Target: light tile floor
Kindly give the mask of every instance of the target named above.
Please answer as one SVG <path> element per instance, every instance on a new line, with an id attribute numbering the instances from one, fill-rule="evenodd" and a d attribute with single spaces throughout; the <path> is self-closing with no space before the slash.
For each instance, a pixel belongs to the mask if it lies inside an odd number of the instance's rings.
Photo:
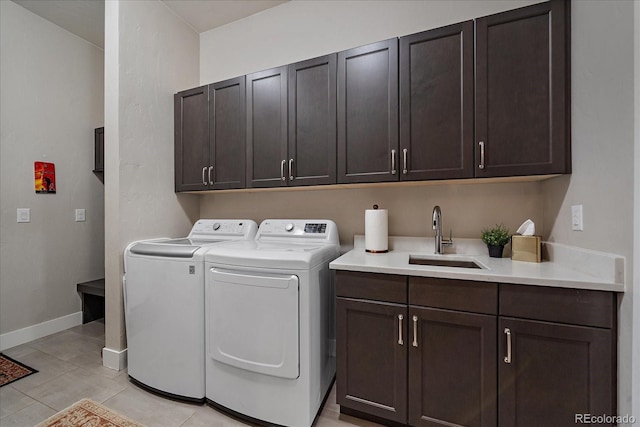
<path id="1" fill-rule="evenodd" d="M 126 371 L 115 371 L 102 366 L 101 351 L 104 345 L 104 321 L 96 321 L 66 330 L 4 351 L 3 353 L 38 370 L 40 372 L 0 388 L 0 427 L 31 427 L 84 398 L 89 398 L 150 427 L 233 427 L 249 425 L 225 415 L 206 405 L 201 406 L 171 401 L 147 392 L 129 382 Z M 346 427 L 350 426 L 373 427 L 377 424 L 340 414 L 339 407 L 335 402 L 335 386 L 314 425 L 316 427 Z"/>

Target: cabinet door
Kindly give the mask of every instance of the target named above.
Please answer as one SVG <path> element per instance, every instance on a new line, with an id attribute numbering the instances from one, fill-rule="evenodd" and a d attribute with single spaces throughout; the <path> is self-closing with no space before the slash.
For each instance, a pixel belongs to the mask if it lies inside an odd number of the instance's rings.
<path id="1" fill-rule="evenodd" d="M 498 319 L 494 316 L 431 308 L 409 307 L 409 423 L 413 426 L 497 426 L 496 326 Z"/>
<path id="2" fill-rule="evenodd" d="M 209 148 L 209 128 L 208 124 L 209 118 L 208 110 L 209 98 L 209 89 L 207 85 L 174 94 L 174 137 L 175 191 L 185 191 L 202 190 L 208 188 Z"/>
<path id="3" fill-rule="evenodd" d="M 473 147 L 474 143 L 473 114 L 474 91 L 473 86 L 474 59 L 473 52 L 473 20 L 400 38 L 400 160 L 401 180 L 451 179 L 473 177 L 474 170 Z"/>
<path id="4" fill-rule="evenodd" d="M 287 67 L 285 66 L 251 74 L 246 76 L 247 107 L 247 187 L 273 187 L 286 185 L 287 161 Z"/>
<path id="5" fill-rule="evenodd" d="M 337 403 L 341 406 L 393 421 L 406 423 L 407 409 L 406 395 L 407 391 L 407 346 L 411 344 L 407 342 L 406 318 L 407 310 L 406 305 L 337 298 L 336 314 L 337 318 Z"/>
<path id="6" fill-rule="evenodd" d="M 315 185 L 336 183 L 336 54 L 321 57 L 289 65 L 289 109 L 288 173 L 289 185 Z"/>
<path id="7" fill-rule="evenodd" d="M 570 105 L 568 93 L 569 55 L 566 19 L 568 15 L 569 2 L 561 0 L 552 1 L 481 18 L 476 21 L 476 177 L 570 173 L 569 138 L 569 111 Z"/>
<path id="8" fill-rule="evenodd" d="M 615 410 L 613 385 L 614 381 L 613 367 L 615 362 L 612 330 L 516 319 L 501 317 L 499 321 L 499 390 L 499 424 L 506 426 L 528 426 L 535 425 L 558 426 L 576 426 L 576 414 L 613 414 Z"/>
<path id="9" fill-rule="evenodd" d="M 341 52 L 338 55 L 338 182 L 342 183 L 398 181 L 398 68 L 397 38 Z"/>
<path id="10" fill-rule="evenodd" d="M 246 129 L 245 88 L 245 76 L 210 85 L 210 118 L 209 122 L 210 130 L 211 164 L 210 185 L 214 189 L 244 188 L 246 175 L 245 167 L 246 153 L 245 133 Z"/>

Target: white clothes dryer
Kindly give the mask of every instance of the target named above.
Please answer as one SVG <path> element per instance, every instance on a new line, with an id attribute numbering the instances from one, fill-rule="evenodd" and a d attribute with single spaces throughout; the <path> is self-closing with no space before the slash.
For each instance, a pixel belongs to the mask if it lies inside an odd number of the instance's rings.
<path id="1" fill-rule="evenodd" d="M 123 284 L 127 340 L 128 374 L 132 382 L 146 389 L 170 398 L 203 403 L 205 397 L 204 272 L 204 254 L 210 248 L 222 242 L 243 239 L 253 239 L 257 230 L 257 224 L 251 220 L 222 220 L 202 219 L 197 221 L 186 238 L 172 239 L 166 238 L 133 242 L 125 249 L 124 262 L 125 274 Z"/>
<path id="2" fill-rule="evenodd" d="M 266 220 L 261 223 L 254 241 L 231 242 L 212 247 L 205 256 L 206 378 L 206 400 L 213 406 L 257 422 L 295 427 L 311 426 L 335 378 L 334 287 L 328 264 L 340 254 L 337 224 L 328 220 Z"/>

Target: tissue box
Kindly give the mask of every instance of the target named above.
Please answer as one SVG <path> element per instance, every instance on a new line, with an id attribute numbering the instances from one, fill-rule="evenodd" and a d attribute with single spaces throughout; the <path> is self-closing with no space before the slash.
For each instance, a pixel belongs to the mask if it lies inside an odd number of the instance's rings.
<path id="1" fill-rule="evenodd" d="M 541 262 L 541 236 L 532 236 L 512 235 L 511 242 L 512 260 L 532 262 Z"/>

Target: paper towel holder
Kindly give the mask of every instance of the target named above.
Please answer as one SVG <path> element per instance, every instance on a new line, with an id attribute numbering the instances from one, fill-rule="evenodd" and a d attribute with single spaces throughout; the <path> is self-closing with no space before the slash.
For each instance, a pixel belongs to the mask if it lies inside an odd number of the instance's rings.
<path id="1" fill-rule="evenodd" d="M 386 215 L 385 218 L 384 230 L 385 238 L 386 242 L 385 242 L 383 247 L 373 249 L 369 247 L 367 228 L 368 214 L 365 214 L 365 252 L 374 254 L 385 253 L 389 252 L 388 246 L 387 227 L 386 220 L 387 222 Z M 380 207 L 375 203 L 372 210 L 377 211 Z M 369 212 L 371 211 L 366 211 Z"/>

